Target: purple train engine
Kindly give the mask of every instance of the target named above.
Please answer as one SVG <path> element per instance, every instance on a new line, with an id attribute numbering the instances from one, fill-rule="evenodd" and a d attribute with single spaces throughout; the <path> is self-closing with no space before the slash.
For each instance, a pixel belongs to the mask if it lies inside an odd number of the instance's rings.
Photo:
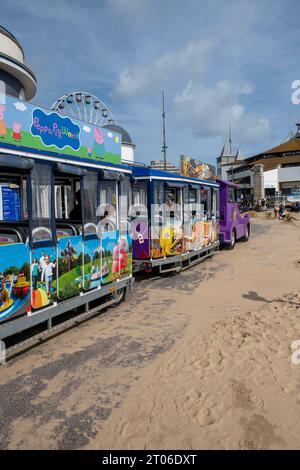
<path id="1" fill-rule="evenodd" d="M 219 237 L 220 243 L 229 245 L 231 249 L 233 249 L 237 240 L 241 239 L 244 241 L 248 241 L 250 234 L 250 217 L 248 213 L 244 214 L 240 214 L 239 205 L 237 201 L 237 194 L 239 186 L 230 182 L 219 180 L 220 190 L 220 216 Z"/>

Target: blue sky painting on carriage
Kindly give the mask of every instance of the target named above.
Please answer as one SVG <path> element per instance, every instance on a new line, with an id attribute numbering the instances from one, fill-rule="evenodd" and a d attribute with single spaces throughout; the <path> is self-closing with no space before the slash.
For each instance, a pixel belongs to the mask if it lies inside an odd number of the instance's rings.
<path id="1" fill-rule="evenodd" d="M 177 164 L 180 152 L 213 163 L 220 152 L 231 121 L 233 144 L 241 146 L 243 154 L 250 155 L 281 142 L 299 119 L 300 107 L 293 104 L 291 84 L 300 77 L 297 58 L 300 44 L 298 29 L 300 14 L 300 3 L 295 0 L 213 0 L 207 2 L 195 0 L 90 0 L 53 0 L 49 2 L 45 0 L 3 0 L 1 7 L 1 23 L 17 36 L 25 49 L 27 62 L 37 74 L 38 92 L 33 101 L 48 108 L 60 95 L 80 88 L 97 95 L 107 103 L 121 125 L 127 129 L 137 145 L 136 158 L 140 161 L 162 158 L 161 113 L 161 90 L 165 89 L 166 101 L 168 158 Z"/>

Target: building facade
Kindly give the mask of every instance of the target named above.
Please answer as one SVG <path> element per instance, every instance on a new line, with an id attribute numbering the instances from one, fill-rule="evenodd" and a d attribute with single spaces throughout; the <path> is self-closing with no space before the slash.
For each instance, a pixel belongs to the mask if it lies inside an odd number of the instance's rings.
<path id="1" fill-rule="evenodd" d="M 164 161 L 162 160 L 152 160 L 150 163 L 149 168 L 155 169 L 159 170 L 164 171 Z M 180 169 L 175 165 L 170 162 L 167 162 L 166 167 L 166 171 L 170 173 L 180 174 Z"/>
<path id="2" fill-rule="evenodd" d="M 241 185 L 245 194 L 254 197 L 252 198 L 257 200 L 255 188 L 255 174 L 256 168 L 262 166 L 263 187 L 265 196 L 293 196 L 300 195 L 300 124 L 297 124 L 298 128 L 297 132 L 289 139 L 281 144 L 260 154 L 244 159 L 243 164 L 233 169 L 228 171 L 228 177 L 231 177 L 233 181 Z"/>
<path id="3" fill-rule="evenodd" d="M 0 26 L 0 92 L 3 94 L 8 94 L 16 97 L 20 99 L 24 99 L 29 100 L 33 98 L 36 93 L 37 84 L 35 75 L 29 67 L 25 63 L 25 58 L 23 48 L 17 39 L 7 30 L 3 27 Z"/>
<path id="4" fill-rule="evenodd" d="M 231 144 L 226 142 L 224 145 L 220 155 L 217 159 L 217 175 L 220 179 L 225 180 L 230 180 L 232 179 L 231 175 L 234 168 L 238 167 L 239 165 L 243 164 L 243 158 L 240 149 L 234 154 L 231 148 Z"/>

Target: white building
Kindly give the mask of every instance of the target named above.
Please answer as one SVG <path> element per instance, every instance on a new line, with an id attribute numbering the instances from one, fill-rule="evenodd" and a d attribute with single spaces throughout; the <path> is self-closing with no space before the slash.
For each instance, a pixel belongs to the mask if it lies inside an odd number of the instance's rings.
<path id="1" fill-rule="evenodd" d="M 134 163 L 135 159 L 134 151 L 136 146 L 133 142 L 129 134 L 125 129 L 118 125 L 114 124 L 107 124 L 103 127 L 110 130 L 118 133 L 121 134 L 122 139 L 121 150 L 121 159 L 122 163 L 130 164 Z"/>
<path id="2" fill-rule="evenodd" d="M 253 186 L 253 173 L 255 165 L 263 165 L 263 186 L 265 196 L 274 196 L 276 195 L 287 196 L 300 194 L 300 124 L 297 124 L 298 130 L 294 136 L 285 142 L 273 148 L 255 156 L 244 159 L 243 164 L 228 172 L 228 178 L 239 184 L 243 187 L 245 194 L 254 196 Z"/>
<path id="3" fill-rule="evenodd" d="M 23 99 L 29 100 L 33 98 L 36 92 L 37 84 L 35 75 L 27 65 L 25 65 L 25 58 L 23 48 L 16 38 L 7 30 L 4 27 L 0 26 L 0 84 L 2 88 L 0 92 L 14 96 Z"/>

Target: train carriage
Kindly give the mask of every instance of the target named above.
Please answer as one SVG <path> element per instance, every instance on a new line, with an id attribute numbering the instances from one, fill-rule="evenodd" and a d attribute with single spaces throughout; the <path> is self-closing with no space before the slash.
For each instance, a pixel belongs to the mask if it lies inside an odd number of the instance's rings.
<path id="1" fill-rule="evenodd" d="M 44 136 L 34 139 L 33 123 L 35 112 L 53 122 L 44 125 L 43 132 L 66 125 L 65 118 L 54 112 L 50 114 L 23 101 L 22 106 L 31 110 L 27 117 L 22 119 L 25 127 L 27 118 L 29 124 L 20 137 L 25 145 L 4 138 L 0 140 L 0 340 L 4 339 L 33 328 L 50 331 L 67 317 L 79 321 L 80 315 L 89 315 L 102 305 L 112 305 L 124 299 L 126 289 L 132 285 L 132 240 L 127 219 L 128 205 L 123 201 L 130 197 L 132 172 L 128 166 L 116 162 L 121 146 L 116 144 L 121 138 L 115 133 L 90 126 L 91 142 L 95 141 L 94 149 L 87 149 L 87 136 L 77 137 L 80 143 L 75 150 L 68 145 L 60 145 L 57 136 L 45 145 Z M 8 131 L 15 114 L 11 110 L 11 118 L 8 112 L 6 124 Z M 82 134 L 84 123 L 67 120 L 77 126 Z M 10 110 L 11 101 L 8 96 L 6 109 Z M 107 139 L 115 141 L 107 144 L 111 152 L 107 152 L 106 143 Z"/>
<path id="2" fill-rule="evenodd" d="M 218 211 L 219 203 L 219 185 L 214 181 L 199 180 L 143 167 L 133 167 L 133 207 L 130 215 L 132 219 L 134 271 L 149 270 L 157 266 L 160 273 L 180 270 L 205 258 L 212 255 L 219 245 L 218 233 L 219 215 Z"/>

